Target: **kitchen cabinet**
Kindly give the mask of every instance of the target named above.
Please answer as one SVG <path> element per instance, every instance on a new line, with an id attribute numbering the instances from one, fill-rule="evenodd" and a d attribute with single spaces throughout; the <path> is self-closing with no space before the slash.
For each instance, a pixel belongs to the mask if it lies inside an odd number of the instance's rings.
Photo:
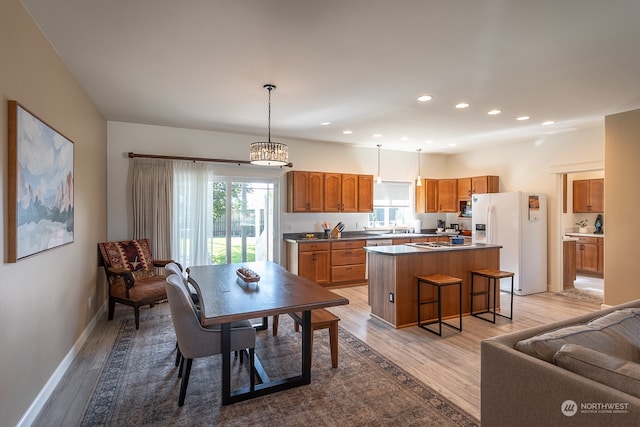
<path id="1" fill-rule="evenodd" d="M 323 188 L 324 182 L 322 172 L 290 171 L 287 174 L 287 212 L 323 212 Z"/>
<path id="2" fill-rule="evenodd" d="M 438 182 L 438 212 L 458 212 L 458 206 L 457 179 L 439 179 Z"/>
<path id="3" fill-rule="evenodd" d="M 289 171 L 287 175 L 287 212 L 373 212 L 373 175 L 368 175 L 295 171 Z"/>
<path id="4" fill-rule="evenodd" d="M 288 243 L 287 248 L 287 269 L 291 272 L 300 276 L 308 279 L 320 285 L 328 285 L 330 282 L 330 242 L 305 242 L 303 243 Z"/>
<path id="5" fill-rule="evenodd" d="M 576 279 L 576 257 L 577 253 L 575 240 L 564 240 L 563 243 L 563 289 L 568 289 L 574 287 L 574 282 Z"/>
<path id="6" fill-rule="evenodd" d="M 457 181 L 458 191 L 458 199 L 461 200 L 470 199 L 473 194 L 477 194 L 494 193 L 499 192 L 499 176 L 475 176 L 477 177 L 463 178 L 459 178 Z"/>
<path id="7" fill-rule="evenodd" d="M 358 175 L 358 212 L 373 212 L 373 175 Z"/>
<path id="8" fill-rule="evenodd" d="M 576 180 L 573 181 L 573 213 L 604 213 L 604 181 L 603 177 L 598 179 Z"/>
<path id="9" fill-rule="evenodd" d="M 434 179 L 423 179 L 422 186 L 415 186 L 415 213 L 433 213 L 438 212 L 438 180 Z"/>
<path id="10" fill-rule="evenodd" d="M 365 283 L 366 254 L 363 248 L 366 244 L 365 240 L 348 240 L 350 241 L 331 242 L 331 284 Z"/>
<path id="11" fill-rule="evenodd" d="M 457 189 L 458 199 L 468 199 L 471 197 L 472 185 L 472 178 L 458 178 L 457 181 Z"/>
<path id="12" fill-rule="evenodd" d="M 603 258 L 604 238 L 583 236 L 579 236 L 576 245 L 576 270 L 579 272 L 597 274 L 603 274 Z"/>

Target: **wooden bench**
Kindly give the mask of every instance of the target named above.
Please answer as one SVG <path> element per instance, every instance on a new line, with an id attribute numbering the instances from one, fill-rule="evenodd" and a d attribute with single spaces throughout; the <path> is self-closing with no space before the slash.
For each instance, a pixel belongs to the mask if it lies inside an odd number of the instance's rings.
<path id="1" fill-rule="evenodd" d="M 330 348 L 331 354 L 332 367 L 337 369 L 338 363 L 338 322 L 340 319 L 326 309 L 316 309 L 311 311 L 311 349 L 313 349 L 313 331 L 320 329 L 329 329 Z M 293 319 L 295 323 L 295 330 L 299 332 L 299 327 L 302 322 L 302 313 L 299 312 L 289 314 Z M 273 336 L 277 335 L 279 320 L 279 316 L 275 315 L 273 318 Z"/>

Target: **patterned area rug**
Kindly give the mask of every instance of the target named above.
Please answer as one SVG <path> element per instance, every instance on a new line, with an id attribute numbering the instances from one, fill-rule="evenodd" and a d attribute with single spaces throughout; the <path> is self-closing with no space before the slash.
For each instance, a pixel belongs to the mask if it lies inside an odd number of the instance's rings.
<path id="1" fill-rule="evenodd" d="M 136 332 L 133 320 L 124 320 L 83 417 L 82 426 L 220 425 L 229 426 L 347 426 L 357 425 L 380 426 L 401 424 L 407 426 L 478 426 L 479 422 L 454 404 L 395 365 L 345 330 L 339 328 L 339 368 L 333 369 L 331 365 L 327 330 L 317 331 L 314 336 L 311 384 L 223 407 L 220 398 L 220 373 L 221 355 L 194 360 L 184 407 L 178 407 L 177 403 L 180 383 L 175 365 L 175 335 L 170 316 L 145 317 L 144 324 Z M 257 331 L 256 354 L 272 379 L 300 373 L 300 333 L 296 333 L 290 316 L 281 316 L 278 336 L 273 337 L 271 330 Z M 232 357 L 235 387 L 248 384 L 248 370 Z"/>
<path id="2" fill-rule="evenodd" d="M 558 294 L 568 298 L 575 299 L 597 305 L 603 304 L 603 292 L 596 290 L 582 289 L 574 288 L 570 288 L 558 293 Z"/>

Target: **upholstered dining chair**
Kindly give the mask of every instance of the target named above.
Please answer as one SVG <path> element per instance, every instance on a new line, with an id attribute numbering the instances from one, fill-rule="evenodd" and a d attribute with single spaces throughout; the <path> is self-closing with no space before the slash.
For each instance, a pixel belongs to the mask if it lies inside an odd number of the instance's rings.
<path id="1" fill-rule="evenodd" d="M 186 362 L 183 368 L 178 405 L 183 406 L 185 399 L 193 359 L 220 354 L 222 350 L 222 331 L 220 326 L 202 327 L 196 313 L 194 304 L 183 282 L 183 278 L 175 274 L 170 274 L 166 280 L 166 291 L 179 349 Z M 248 348 L 250 365 L 249 369 L 251 389 L 255 387 L 254 366 L 254 354 L 256 332 L 249 321 L 241 323 L 237 322 L 231 327 L 231 351 L 243 351 Z"/>
<path id="2" fill-rule="evenodd" d="M 161 275 L 156 272 L 156 267 L 163 267 L 172 260 L 153 260 L 149 239 L 138 239 L 136 240 L 104 242 L 98 243 L 99 265 L 103 266 L 107 277 L 109 301 L 108 320 L 113 320 L 116 302 L 133 307 L 136 329 L 139 328 L 140 307 L 148 304 L 151 308 L 156 303 L 167 299 L 165 288 L 166 275 Z"/>

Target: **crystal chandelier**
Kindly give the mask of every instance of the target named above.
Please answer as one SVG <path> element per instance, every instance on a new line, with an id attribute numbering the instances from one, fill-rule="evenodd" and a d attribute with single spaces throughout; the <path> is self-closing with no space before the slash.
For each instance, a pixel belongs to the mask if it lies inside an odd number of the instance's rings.
<path id="1" fill-rule="evenodd" d="M 269 94 L 268 99 L 268 142 L 255 142 L 250 145 L 250 162 L 253 164 L 267 166 L 284 166 L 289 164 L 288 157 L 288 147 L 286 144 L 275 142 L 271 142 L 270 133 L 271 111 L 271 91 L 276 89 L 276 86 L 272 84 L 266 84 L 262 87 L 267 90 Z"/>

